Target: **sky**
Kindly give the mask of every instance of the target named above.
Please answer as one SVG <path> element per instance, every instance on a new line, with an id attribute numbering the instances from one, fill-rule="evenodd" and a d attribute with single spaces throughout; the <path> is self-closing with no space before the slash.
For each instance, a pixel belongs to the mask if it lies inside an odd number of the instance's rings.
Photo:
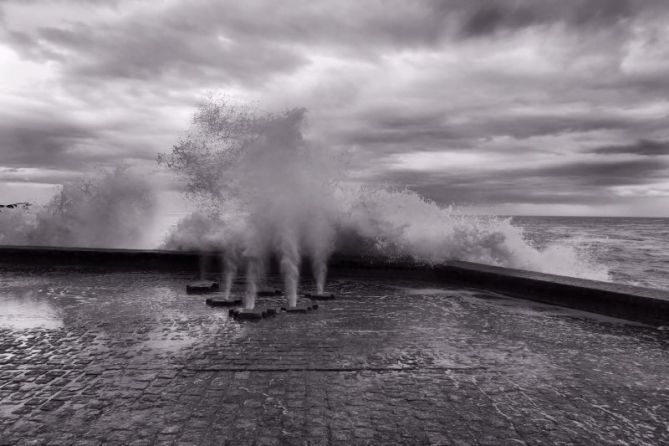
<path id="1" fill-rule="evenodd" d="M 445 0 L 231 1 L 209 0 L 170 1 L 164 0 L 0 0 L 0 202 L 44 201 L 63 183 L 119 162 L 151 174 L 172 193 L 179 192 L 155 163 L 158 152 L 167 152 L 188 126 L 197 104 L 216 94 L 272 112 L 303 106 L 308 110 L 307 136 L 327 148 L 348 150 L 356 181 L 407 187 L 444 205 L 456 205 L 480 214 L 669 216 L 669 2 L 662 0 Z"/>

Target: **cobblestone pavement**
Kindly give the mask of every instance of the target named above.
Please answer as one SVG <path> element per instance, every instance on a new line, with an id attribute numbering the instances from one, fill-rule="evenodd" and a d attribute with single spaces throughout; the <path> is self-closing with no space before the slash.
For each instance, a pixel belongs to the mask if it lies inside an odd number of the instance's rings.
<path id="1" fill-rule="evenodd" d="M 669 331 L 513 299 L 486 292 L 441 287 L 429 283 L 386 279 L 342 278 L 330 283 L 330 290 L 342 296 L 307 315 L 284 314 L 255 323 L 239 323 L 228 318 L 226 309 L 206 307 L 203 297 L 184 294 L 188 276 L 151 273 L 107 273 L 59 271 L 19 272 L 0 268 L 0 444 L 199 444 L 261 445 L 284 444 L 426 444 L 445 445 L 628 444 L 651 445 L 669 444 Z M 260 305 L 279 305 L 277 298 L 259 298 Z"/>

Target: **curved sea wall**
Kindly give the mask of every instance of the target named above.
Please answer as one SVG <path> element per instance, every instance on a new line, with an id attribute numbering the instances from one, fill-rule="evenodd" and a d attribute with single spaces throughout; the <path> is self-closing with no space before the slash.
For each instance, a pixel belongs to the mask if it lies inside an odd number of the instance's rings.
<path id="1" fill-rule="evenodd" d="M 512 269 L 458 261 L 451 261 L 435 266 L 421 265 L 409 260 L 390 261 L 386 259 L 340 256 L 334 255 L 329 266 L 331 276 L 400 277 L 426 279 L 452 284 L 495 291 L 521 298 L 633 320 L 662 325 L 669 324 L 669 292 L 660 290 Z M 1 246 L 0 251 L 0 262 L 5 268 L 38 269 L 44 267 L 124 269 L 135 270 L 209 271 L 220 272 L 222 268 L 219 256 L 215 253 L 181 252 L 174 251 L 7 246 Z"/>

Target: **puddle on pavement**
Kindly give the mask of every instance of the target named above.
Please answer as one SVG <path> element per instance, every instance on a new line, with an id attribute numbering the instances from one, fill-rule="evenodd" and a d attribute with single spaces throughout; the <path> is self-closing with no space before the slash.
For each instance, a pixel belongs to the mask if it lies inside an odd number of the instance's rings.
<path id="1" fill-rule="evenodd" d="M 36 297 L 30 292 L 20 296 L 11 294 L 0 294 L 0 328 L 7 328 L 16 330 L 42 328 L 45 329 L 58 329 L 62 327 L 63 323 L 62 319 L 57 309 L 47 301 Z"/>
<path id="2" fill-rule="evenodd" d="M 196 337 L 185 335 L 168 334 L 167 336 L 161 336 L 161 333 L 153 333 L 150 337 L 150 339 L 143 342 L 142 347 L 148 348 L 154 350 L 169 352 L 177 352 L 183 348 L 190 346 L 197 341 Z"/>

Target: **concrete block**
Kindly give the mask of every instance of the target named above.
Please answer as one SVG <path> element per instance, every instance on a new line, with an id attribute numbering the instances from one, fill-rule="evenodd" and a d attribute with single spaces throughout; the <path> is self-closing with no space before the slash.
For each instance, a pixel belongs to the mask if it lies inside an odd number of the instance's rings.
<path id="1" fill-rule="evenodd" d="M 214 292 L 219 290 L 219 286 L 217 282 L 204 280 L 200 280 L 202 281 L 197 281 L 189 283 L 186 288 L 187 294 L 202 294 Z"/>
<path id="2" fill-rule="evenodd" d="M 312 294 L 309 293 L 305 294 L 305 297 L 314 300 L 332 300 L 337 299 L 335 295 L 330 293 L 316 294 Z"/>
<path id="3" fill-rule="evenodd" d="M 231 298 L 216 297 L 206 298 L 206 304 L 210 306 L 216 306 L 227 307 L 241 305 L 242 301 L 240 298 L 236 298 L 230 297 Z"/>

